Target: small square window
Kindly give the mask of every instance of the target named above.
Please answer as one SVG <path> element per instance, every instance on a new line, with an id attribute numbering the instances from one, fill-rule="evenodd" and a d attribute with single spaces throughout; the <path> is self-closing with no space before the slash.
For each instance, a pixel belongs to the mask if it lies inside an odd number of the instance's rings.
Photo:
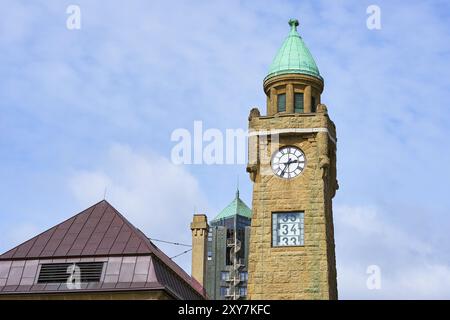
<path id="1" fill-rule="evenodd" d="M 220 295 L 223 297 L 227 296 L 229 293 L 229 288 L 227 287 L 220 287 Z"/>
<path id="2" fill-rule="evenodd" d="M 241 272 L 240 275 L 240 280 L 243 281 L 247 281 L 248 279 L 248 272 Z"/>
<path id="3" fill-rule="evenodd" d="M 277 97 L 277 108 L 278 112 L 285 112 L 286 110 L 286 94 L 279 94 Z"/>
<path id="4" fill-rule="evenodd" d="M 229 280 L 230 276 L 230 273 L 226 271 L 222 271 L 221 274 L 221 280 L 225 281 Z"/>
<path id="5" fill-rule="evenodd" d="M 242 296 L 247 296 L 247 287 L 239 287 L 239 295 Z"/>
<path id="6" fill-rule="evenodd" d="M 283 213 L 279 212 L 272 214 L 272 246 L 276 247 L 283 246 L 304 246 L 304 212 L 293 212 Z"/>

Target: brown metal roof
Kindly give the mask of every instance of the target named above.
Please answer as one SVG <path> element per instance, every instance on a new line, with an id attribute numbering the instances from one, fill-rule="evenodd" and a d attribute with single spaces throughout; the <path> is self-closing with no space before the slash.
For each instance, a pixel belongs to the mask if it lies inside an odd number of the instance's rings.
<path id="1" fill-rule="evenodd" d="M 26 259 L 68 257 L 97 256 L 131 254 L 138 254 L 153 253 L 154 247 L 143 234 L 132 225 L 114 208 L 106 201 L 101 201 L 71 218 L 55 226 L 7 252 L 0 256 L 0 260 L 11 259 Z"/>
<path id="2" fill-rule="evenodd" d="M 204 290 L 201 285 L 192 278 L 181 268 L 168 257 L 139 230 L 135 227 L 111 205 L 104 200 L 12 249 L 0 256 L 0 265 L 4 265 L 5 271 L 8 264 L 8 275 L 11 271 L 18 273 L 18 269 L 13 269 L 14 265 L 18 266 L 25 265 L 26 261 L 33 261 L 32 265 L 37 265 L 36 261 L 55 261 L 60 260 L 69 261 L 77 258 L 82 261 L 88 259 L 102 259 L 99 257 L 111 257 L 103 261 L 109 262 L 114 257 L 122 257 L 129 260 L 141 256 L 152 256 L 151 270 L 148 274 L 154 274 L 153 278 L 140 283 L 144 288 L 161 287 L 168 289 L 171 294 L 180 298 L 192 299 L 196 296 L 205 297 Z M 128 265 L 120 265 L 121 271 L 121 279 L 129 279 L 124 282 L 118 278 L 114 281 L 97 285 L 98 289 L 121 289 L 125 287 L 138 288 L 138 284 L 132 285 L 134 277 L 133 273 L 136 266 Z M 19 285 L 25 279 L 18 279 L 13 281 L 18 282 L 14 290 L 5 290 L 0 279 L 0 293 L 11 292 L 23 292 L 24 287 Z M 106 274 L 105 279 L 110 280 L 115 278 Z M 5 277 L 4 287 L 11 279 Z M 131 272 L 126 272 L 126 266 Z"/>

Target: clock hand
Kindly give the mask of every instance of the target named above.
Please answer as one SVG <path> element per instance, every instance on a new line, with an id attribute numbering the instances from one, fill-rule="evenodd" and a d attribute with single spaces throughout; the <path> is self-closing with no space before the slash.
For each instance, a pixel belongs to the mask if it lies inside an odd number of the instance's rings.
<path id="1" fill-rule="evenodd" d="M 288 162 L 282 163 L 280 164 L 289 165 L 294 163 L 298 163 L 300 161 L 298 160 L 293 160 L 289 159 Z"/>
<path id="2" fill-rule="evenodd" d="M 282 170 L 281 175 L 285 175 L 284 174 L 290 163 L 291 159 L 289 158 L 287 163 L 284 163 L 285 165 L 284 169 Z"/>
<path id="3" fill-rule="evenodd" d="M 289 166 L 291 164 L 295 163 L 299 163 L 299 160 L 298 159 L 294 160 L 289 159 L 286 163 L 281 163 L 285 165 L 284 169 L 282 170 L 281 175 L 285 175 L 284 174 L 286 170 Z"/>

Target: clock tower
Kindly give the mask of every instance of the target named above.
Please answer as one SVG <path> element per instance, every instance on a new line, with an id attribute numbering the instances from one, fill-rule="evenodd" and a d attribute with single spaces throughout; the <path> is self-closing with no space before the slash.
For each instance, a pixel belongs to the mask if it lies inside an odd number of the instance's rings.
<path id="1" fill-rule="evenodd" d="M 247 170 L 253 183 L 253 214 L 249 250 L 249 270 L 248 295 L 250 299 L 337 299 L 337 290 L 334 234 L 332 208 L 332 200 L 338 187 L 336 176 L 336 130 L 321 99 L 324 83 L 314 60 L 297 31 L 298 20 L 290 19 L 290 32 L 276 56 L 263 83 L 264 91 L 267 97 L 267 115 L 261 115 L 258 109 L 252 109 L 249 116 L 249 156 Z"/>

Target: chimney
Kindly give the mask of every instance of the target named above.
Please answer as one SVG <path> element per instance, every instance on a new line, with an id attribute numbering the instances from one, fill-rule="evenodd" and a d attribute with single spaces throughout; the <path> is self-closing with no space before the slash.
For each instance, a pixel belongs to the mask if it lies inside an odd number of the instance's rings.
<path id="1" fill-rule="evenodd" d="M 192 224 L 191 222 L 192 238 L 192 277 L 195 278 L 204 288 L 204 281 L 206 269 L 206 260 L 207 240 L 208 230 L 209 228 L 206 215 L 202 214 L 194 214 Z"/>

